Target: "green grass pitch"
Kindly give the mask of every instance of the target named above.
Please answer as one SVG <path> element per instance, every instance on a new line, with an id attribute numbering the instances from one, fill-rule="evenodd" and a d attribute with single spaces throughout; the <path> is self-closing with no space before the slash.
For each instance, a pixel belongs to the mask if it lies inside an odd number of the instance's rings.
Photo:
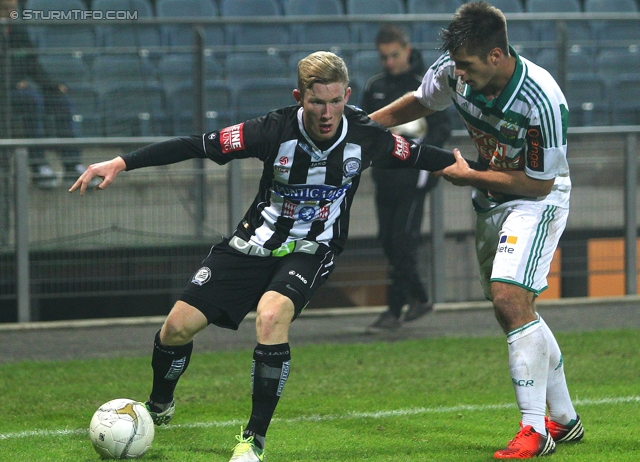
<path id="1" fill-rule="evenodd" d="M 505 338 L 483 338 L 442 338 L 386 343 L 292 347 L 291 374 L 267 436 L 266 461 L 486 461 L 518 431 L 519 416 L 509 378 Z M 11 363 L 0 365 L 0 461 L 99 461 L 89 441 L 87 429 L 91 416 L 100 404 L 114 398 L 146 399 L 151 379 L 150 357 L 72 361 Z M 640 461 L 640 331 L 634 330 L 557 334 L 563 352 L 570 390 L 585 427 L 585 439 L 577 445 L 558 445 L 556 453 L 546 460 L 565 461 Z M 190 368 L 177 387 L 177 412 L 170 426 L 157 428 L 154 444 L 143 461 L 228 461 L 240 426 L 246 423 L 250 409 L 250 381 L 251 351 L 197 353 L 197 344 Z"/>

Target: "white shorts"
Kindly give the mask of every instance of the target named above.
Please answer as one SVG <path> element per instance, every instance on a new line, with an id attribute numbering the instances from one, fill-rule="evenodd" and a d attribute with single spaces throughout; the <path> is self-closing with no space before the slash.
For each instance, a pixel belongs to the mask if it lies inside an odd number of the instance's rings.
<path id="1" fill-rule="evenodd" d="M 566 225 L 569 209 L 535 202 L 520 202 L 498 206 L 487 213 L 477 213 L 476 236 L 476 253 L 478 261 L 482 288 L 487 299 L 491 299 L 490 282 L 504 282 L 514 284 L 533 292 L 536 296 L 547 288 L 547 278 L 553 256 Z"/>

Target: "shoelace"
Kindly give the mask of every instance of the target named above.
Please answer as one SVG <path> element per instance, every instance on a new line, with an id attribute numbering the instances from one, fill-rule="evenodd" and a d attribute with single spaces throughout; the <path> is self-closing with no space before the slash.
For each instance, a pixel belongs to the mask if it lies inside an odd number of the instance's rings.
<path id="1" fill-rule="evenodd" d="M 517 445 L 522 445 L 522 440 L 532 434 L 532 429 L 530 426 L 526 431 L 523 427 L 509 443 L 507 446 L 510 447 Z"/>
<path id="2" fill-rule="evenodd" d="M 243 429 L 241 426 L 241 430 L 239 435 L 235 435 L 235 437 L 238 442 L 234 448 L 234 454 L 239 450 L 243 451 L 249 448 L 253 448 L 254 444 L 254 436 L 252 435 L 246 438 L 245 439 L 243 433 Z"/>

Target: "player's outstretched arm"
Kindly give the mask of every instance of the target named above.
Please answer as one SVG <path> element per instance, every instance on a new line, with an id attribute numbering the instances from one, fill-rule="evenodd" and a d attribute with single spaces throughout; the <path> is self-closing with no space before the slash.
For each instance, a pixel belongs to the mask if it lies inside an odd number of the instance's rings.
<path id="1" fill-rule="evenodd" d="M 126 169 L 126 164 L 123 158 L 119 156 L 111 160 L 90 165 L 87 169 L 76 181 L 69 190 L 70 194 L 80 188 L 80 196 L 84 195 L 87 187 L 93 178 L 97 177 L 102 178 L 102 182 L 97 185 L 95 189 L 103 189 L 113 182 L 116 176 L 122 171 Z"/>

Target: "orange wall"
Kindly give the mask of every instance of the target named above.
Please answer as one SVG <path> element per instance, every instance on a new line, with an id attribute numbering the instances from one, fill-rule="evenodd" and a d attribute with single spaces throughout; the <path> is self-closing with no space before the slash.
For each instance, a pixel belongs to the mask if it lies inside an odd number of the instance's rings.
<path id="1" fill-rule="evenodd" d="M 624 240 L 621 238 L 604 238 L 600 239 L 591 239 L 588 243 L 588 272 L 589 296 L 593 297 L 612 296 L 618 296 L 625 295 L 624 254 Z M 638 245 L 640 245 L 640 239 L 638 239 Z M 640 276 L 638 280 L 640 288 Z"/>

